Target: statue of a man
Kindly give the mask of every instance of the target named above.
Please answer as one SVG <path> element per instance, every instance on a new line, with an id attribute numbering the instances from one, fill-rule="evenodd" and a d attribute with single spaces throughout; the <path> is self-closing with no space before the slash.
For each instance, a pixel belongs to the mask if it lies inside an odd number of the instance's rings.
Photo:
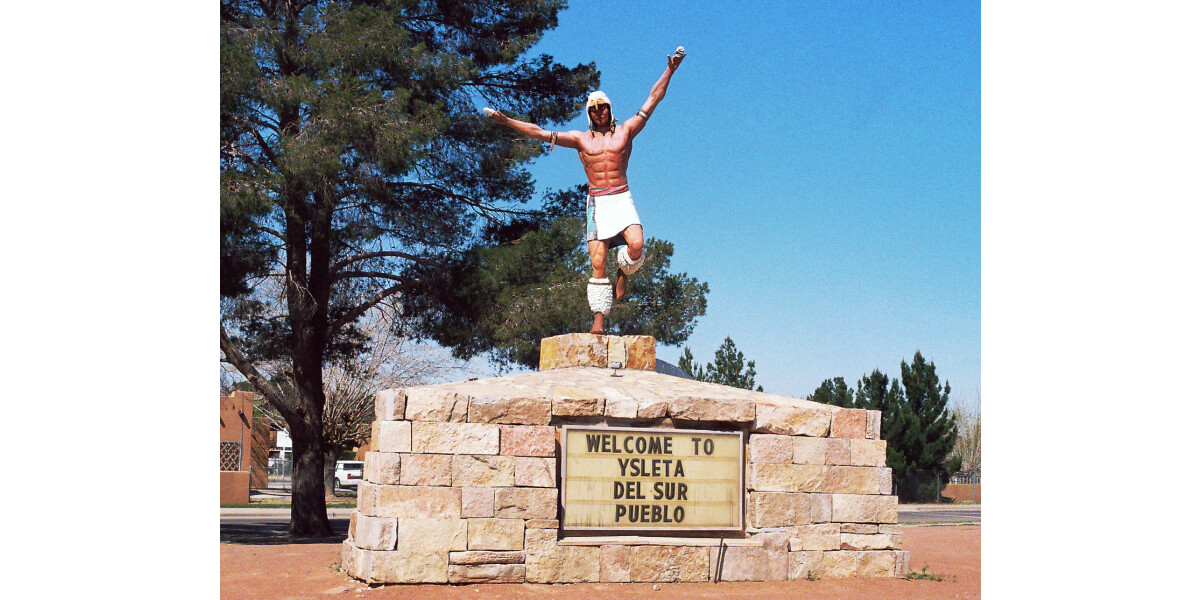
<path id="1" fill-rule="evenodd" d="M 625 294 L 627 278 L 643 265 L 643 230 L 630 193 L 626 174 L 633 141 L 664 97 L 671 77 L 686 55 L 681 45 L 668 59 L 667 68 L 654 85 L 647 100 L 635 115 L 620 125 L 614 120 L 610 101 L 602 91 L 595 91 L 589 95 L 586 106 L 589 122 L 589 131 L 549 132 L 534 124 L 512 119 L 488 107 L 483 110 L 491 120 L 509 127 L 529 137 L 550 143 L 552 151 L 556 144 L 577 150 L 588 180 L 589 190 L 587 201 L 587 244 L 593 270 L 588 286 L 588 301 L 595 318 L 590 333 L 603 334 L 603 318 L 610 311 L 614 294 L 605 275 L 607 253 L 610 248 L 618 248 L 619 267 L 614 298 L 620 300 Z"/>

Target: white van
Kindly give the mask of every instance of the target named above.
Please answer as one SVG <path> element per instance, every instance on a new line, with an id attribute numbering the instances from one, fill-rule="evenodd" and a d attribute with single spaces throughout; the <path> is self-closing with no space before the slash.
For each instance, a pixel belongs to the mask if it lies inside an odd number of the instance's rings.
<path id="1" fill-rule="evenodd" d="M 337 461 L 336 465 L 334 489 L 349 487 L 357 488 L 359 483 L 363 477 L 364 462 L 360 461 Z"/>

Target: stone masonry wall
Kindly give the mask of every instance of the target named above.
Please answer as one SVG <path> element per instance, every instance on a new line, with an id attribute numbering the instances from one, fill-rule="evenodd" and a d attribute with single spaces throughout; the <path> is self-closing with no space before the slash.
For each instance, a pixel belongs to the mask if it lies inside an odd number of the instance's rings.
<path id="1" fill-rule="evenodd" d="M 652 337 L 575 334 L 543 340 L 542 372 L 448 384 L 379 391 L 376 400 L 376 420 L 347 540 L 343 544 L 343 566 L 351 576 L 372 583 L 772 581 L 818 577 L 901 577 L 909 572 L 909 553 L 902 550 L 885 442 L 879 438 L 880 412 L 837 407 L 655 374 Z M 746 431 L 746 534 L 720 537 L 654 537 L 618 534 L 562 536 L 558 530 L 560 427 L 568 424 L 739 429 Z M 621 370 L 617 377 L 606 361 L 618 353 L 640 368 Z"/>

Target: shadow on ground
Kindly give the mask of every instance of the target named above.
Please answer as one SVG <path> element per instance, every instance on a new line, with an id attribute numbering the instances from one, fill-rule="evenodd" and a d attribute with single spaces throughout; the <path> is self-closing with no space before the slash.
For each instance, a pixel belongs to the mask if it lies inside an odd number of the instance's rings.
<path id="1" fill-rule="evenodd" d="M 311 544 L 323 544 L 340 542 L 346 539 L 350 520 L 346 518 L 331 518 L 330 523 L 335 535 L 325 537 L 307 538 L 296 538 L 288 535 L 289 522 L 287 518 L 267 522 L 244 522 L 222 523 L 220 527 L 220 541 L 224 543 L 258 545 Z"/>

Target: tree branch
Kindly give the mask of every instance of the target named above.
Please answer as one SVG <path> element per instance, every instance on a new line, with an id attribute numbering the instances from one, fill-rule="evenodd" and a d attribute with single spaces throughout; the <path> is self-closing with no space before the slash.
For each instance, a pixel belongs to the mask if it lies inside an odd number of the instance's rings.
<path id="1" fill-rule="evenodd" d="M 408 280 L 397 275 L 388 273 L 367 271 L 348 271 L 339 273 L 331 279 L 335 281 L 342 279 L 346 279 L 359 277 L 364 278 L 378 278 L 389 279 L 402 282 Z"/>
<path id="2" fill-rule="evenodd" d="M 337 272 L 355 262 L 372 258 L 389 257 L 403 258 L 429 266 L 438 266 L 437 262 L 414 255 L 398 251 L 378 251 L 361 253 L 340 261 L 333 266 L 331 270 Z"/>
<path id="3" fill-rule="evenodd" d="M 225 361 L 233 365 L 245 376 L 276 410 L 285 415 L 296 413 L 298 408 L 294 403 L 288 402 L 285 396 L 278 391 L 237 348 L 229 337 L 223 323 L 220 330 L 220 347 L 225 355 Z"/>
<path id="4" fill-rule="evenodd" d="M 340 318 L 333 322 L 330 326 L 327 335 L 327 339 L 332 339 L 341 328 L 355 321 L 368 310 L 385 299 L 400 292 L 403 286 L 402 284 L 398 284 L 382 290 L 360 305 L 352 309 Z"/>

